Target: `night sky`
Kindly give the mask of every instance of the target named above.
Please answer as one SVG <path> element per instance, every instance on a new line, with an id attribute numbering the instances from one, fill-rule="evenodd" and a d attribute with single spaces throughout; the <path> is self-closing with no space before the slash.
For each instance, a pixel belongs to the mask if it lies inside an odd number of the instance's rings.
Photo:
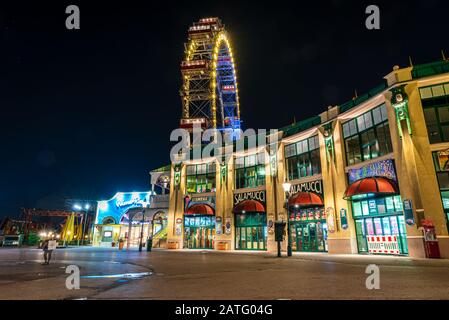
<path id="1" fill-rule="evenodd" d="M 151 1 L 72 1 L 45 1 L 21 2 L 15 5 L 0 3 L 0 140 L 1 144 L 0 173 L 0 216 L 17 216 L 20 207 L 59 208 L 65 198 L 108 199 L 117 191 L 149 190 L 149 170 L 168 164 L 171 144 L 169 140 L 170 131 L 178 126 L 181 110 L 179 91 L 181 84 L 179 65 L 183 57 L 183 44 L 187 39 L 187 28 L 201 17 L 219 16 L 230 34 L 236 59 L 241 111 L 244 128 L 277 128 L 289 124 L 293 119 L 300 120 L 324 111 L 328 105 L 340 104 L 352 98 L 355 89 L 361 94 L 382 82 L 382 77 L 391 71 L 394 65 L 407 66 L 411 55 L 414 65 L 441 59 L 442 48 L 449 55 L 448 33 L 448 1 L 389 1 L 394 3 L 347 1 L 295 1 L 290 3 L 279 1 L 204 1 L 161 1 L 154 5 Z M 365 28 L 365 7 L 370 4 L 379 4 L 381 12 L 381 30 L 370 31 Z M 81 13 L 81 30 L 66 30 L 65 25 L 65 7 L 70 4 L 79 5 Z"/>

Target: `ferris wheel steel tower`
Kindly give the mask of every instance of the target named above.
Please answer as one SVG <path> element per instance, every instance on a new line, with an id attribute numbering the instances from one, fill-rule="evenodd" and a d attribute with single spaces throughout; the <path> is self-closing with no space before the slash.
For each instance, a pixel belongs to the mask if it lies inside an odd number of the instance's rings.
<path id="1" fill-rule="evenodd" d="M 201 19 L 190 27 L 188 31 L 188 41 L 185 45 L 185 57 L 181 64 L 181 71 L 183 79 L 183 84 L 180 91 L 183 109 L 180 127 L 191 130 L 194 124 L 199 124 L 202 129 L 215 128 L 226 131 L 235 131 L 240 129 L 240 114 L 236 70 L 231 45 L 225 28 L 220 19 L 215 17 Z"/>

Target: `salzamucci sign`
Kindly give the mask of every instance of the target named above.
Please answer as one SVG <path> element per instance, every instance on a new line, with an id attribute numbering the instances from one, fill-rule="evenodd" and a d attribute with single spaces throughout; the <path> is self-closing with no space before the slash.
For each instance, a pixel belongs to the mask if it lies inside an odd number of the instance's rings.
<path id="1" fill-rule="evenodd" d="M 316 181 L 311 181 L 298 184 L 294 185 L 291 186 L 291 193 L 294 194 L 300 192 L 312 192 L 321 195 L 323 194 L 322 181 L 323 180 L 314 180 Z"/>
<path id="2" fill-rule="evenodd" d="M 238 193 L 234 194 L 233 204 L 234 206 L 241 202 L 245 200 L 256 200 L 260 202 L 265 205 L 266 199 L 266 191 L 264 190 L 260 190 L 258 191 L 253 191 L 241 193 Z"/>

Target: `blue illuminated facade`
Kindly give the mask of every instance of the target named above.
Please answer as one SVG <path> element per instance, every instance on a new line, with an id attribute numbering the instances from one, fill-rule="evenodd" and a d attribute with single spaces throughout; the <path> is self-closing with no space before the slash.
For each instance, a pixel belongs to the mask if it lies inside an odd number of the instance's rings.
<path id="1" fill-rule="evenodd" d="M 102 201 L 98 201 L 96 219 L 94 224 L 119 224 L 124 218 L 129 219 L 126 215 L 127 211 L 131 209 L 138 208 L 149 208 L 151 199 L 151 195 L 155 194 L 151 190 L 146 192 L 118 192 L 114 197 L 109 200 Z"/>

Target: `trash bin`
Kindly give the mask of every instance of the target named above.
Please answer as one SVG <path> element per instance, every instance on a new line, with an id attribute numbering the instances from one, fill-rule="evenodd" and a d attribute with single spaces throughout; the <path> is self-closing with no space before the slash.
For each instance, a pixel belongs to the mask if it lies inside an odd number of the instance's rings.
<path id="1" fill-rule="evenodd" d="M 428 258 L 433 258 L 437 259 L 441 258 L 440 253 L 439 246 L 435 230 L 435 227 L 431 221 L 427 220 L 422 220 L 421 224 L 422 224 L 424 236 L 424 241 L 426 256 Z"/>
<path id="2" fill-rule="evenodd" d="M 152 244 L 153 242 L 152 238 L 148 238 L 147 241 L 147 251 L 150 252 L 152 248 Z"/>

